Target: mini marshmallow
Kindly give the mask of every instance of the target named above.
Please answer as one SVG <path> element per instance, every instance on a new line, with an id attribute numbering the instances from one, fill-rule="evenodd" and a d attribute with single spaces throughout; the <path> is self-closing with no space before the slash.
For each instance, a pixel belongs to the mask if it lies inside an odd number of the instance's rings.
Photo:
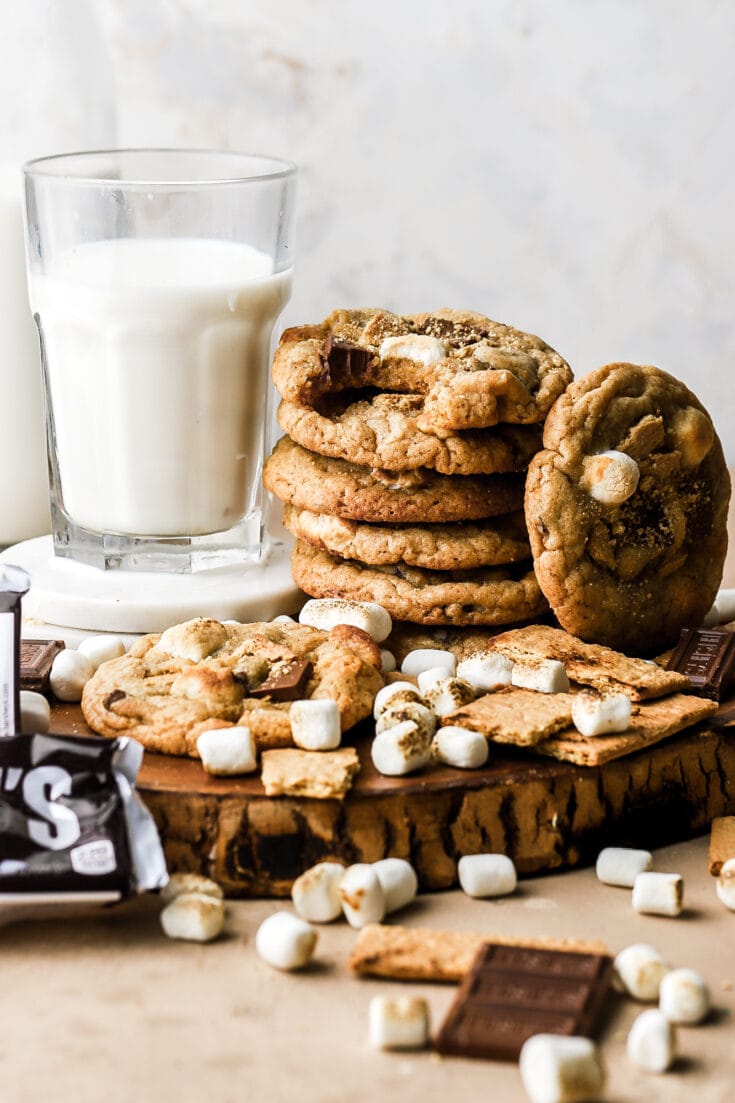
<path id="1" fill-rule="evenodd" d="M 598 855 L 596 866 L 596 875 L 601 882 L 610 885 L 632 888 L 638 873 L 650 871 L 653 865 L 653 856 L 649 851 L 622 847 L 605 847 Z"/>
<path id="2" fill-rule="evenodd" d="M 374 766 L 384 776 L 402 776 L 420 769 L 427 765 L 431 759 L 430 742 L 414 721 L 406 721 L 388 728 L 375 737 L 371 746 L 371 755 Z"/>
<path id="3" fill-rule="evenodd" d="M 77 702 L 81 700 L 85 685 L 90 680 L 94 673 L 94 669 L 89 659 L 77 651 L 70 649 L 64 649 L 55 656 L 50 674 L 50 687 L 53 693 L 59 700 L 67 702 Z"/>
<path id="4" fill-rule="evenodd" d="M 718 592 L 713 605 L 703 622 L 703 627 L 707 628 L 722 624 L 728 623 L 735 620 L 735 589 L 721 589 Z"/>
<path id="5" fill-rule="evenodd" d="M 290 971 L 302 968 L 308 964 L 312 957 L 317 941 L 317 932 L 304 920 L 285 911 L 279 911 L 272 914 L 261 923 L 256 933 L 255 945 L 257 953 L 266 963 L 279 970 Z"/>
<path id="6" fill-rule="evenodd" d="M 447 675 L 447 668 L 444 666 L 432 667 L 427 670 L 420 672 L 417 676 L 418 685 L 421 692 L 425 694 L 429 688 L 438 682 L 446 679 Z"/>
<path id="7" fill-rule="evenodd" d="M 385 914 L 386 907 L 385 894 L 379 877 L 373 866 L 365 863 L 351 865 L 344 873 L 338 889 L 344 915 L 351 927 L 359 929 L 368 924 L 381 922 Z"/>
<path id="8" fill-rule="evenodd" d="M 438 761 L 450 766 L 462 769 L 475 769 L 484 765 L 489 756 L 488 740 L 483 734 L 460 727 L 448 725 L 439 729 L 434 737 L 431 747 L 432 756 Z"/>
<path id="9" fill-rule="evenodd" d="M 578 1036 L 565 1036 L 554 1034 L 538 1034 L 529 1038 L 522 1047 L 519 1059 L 519 1071 L 524 1088 L 531 1103 L 578 1103 L 599 1100 L 604 1084 L 605 1076 L 598 1050 L 594 1042 L 589 1039 Z"/>
<path id="10" fill-rule="evenodd" d="M 632 1064 L 645 1071 L 655 1073 L 662 1073 L 671 1067 L 676 1055 L 676 1039 L 674 1027 L 658 1009 L 649 1009 L 640 1013 L 633 1023 L 627 1038 L 626 1048 L 628 1057 Z"/>
<path id="11" fill-rule="evenodd" d="M 647 944 L 632 944 L 619 952 L 614 961 L 614 975 L 617 987 L 623 990 L 633 998 L 642 1002 L 650 1002 L 658 999 L 661 981 L 671 967 L 658 950 Z"/>
<path id="12" fill-rule="evenodd" d="M 626 731 L 630 726 L 632 711 L 632 702 L 625 694 L 611 694 L 600 697 L 584 694 L 577 694 L 572 700 L 572 721 L 579 732 L 587 738 L 603 734 Z"/>
<path id="13" fill-rule="evenodd" d="M 78 653 L 82 654 L 90 661 L 95 672 L 101 664 L 124 655 L 127 649 L 123 641 L 119 636 L 111 635 L 98 635 L 83 640 L 78 647 Z"/>
<path id="14" fill-rule="evenodd" d="M 160 898 L 165 903 L 169 903 L 178 896 L 188 894 L 206 895 L 221 900 L 223 899 L 223 891 L 217 883 L 209 878 L 195 873 L 173 873 L 167 883 L 161 891 Z"/>
<path id="15" fill-rule="evenodd" d="M 277 616 L 273 619 L 273 623 L 284 623 L 293 624 L 298 622 L 294 618 L 289 615 L 283 614 Z M 232 622 L 228 621 L 222 623 L 234 624 L 239 622 Z"/>
<path id="16" fill-rule="evenodd" d="M 604 504 L 620 504 L 630 498 L 637 488 L 640 476 L 638 465 L 633 458 L 622 452 L 611 450 L 585 458 L 583 466 L 584 470 L 581 486 L 594 499 Z"/>
<path id="17" fill-rule="evenodd" d="M 434 683 L 426 692 L 426 699 L 438 717 L 449 715 L 475 699 L 475 691 L 469 683 L 456 677 L 451 677 Z"/>
<path id="18" fill-rule="evenodd" d="M 502 854 L 476 854 L 461 857 L 458 864 L 458 875 L 461 888 L 468 895 L 475 898 L 484 898 L 501 896 L 513 893 L 517 885 L 517 876 L 514 864 L 510 858 Z"/>
<path id="19" fill-rule="evenodd" d="M 565 693 L 569 691 L 569 681 L 563 664 L 557 660 L 542 659 L 531 662 L 521 661 L 514 663 L 511 675 L 511 684 L 516 687 L 529 689 L 544 693 Z"/>
<path id="20" fill-rule="evenodd" d="M 427 741 L 430 741 L 436 730 L 436 717 L 432 710 L 413 699 L 406 702 L 392 703 L 381 713 L 376 722 L 376 734 L 379 734 L 391 727 L 409 720 L 415 722 Z"/>
<path id="21" fill-rule="evenodd" d="M 49 702 L 43 694 L 32 691 L 20 690 L 20 706 L 21 728 L 22 734 L 40 734 L 47 733 L 50 728 L 50 719 L 51 715 Z"/>
<path id="22" fill-rule="evenodd" d="M 221 934 L 224 924 L 225 909 L 223 900 L 207 894 L 195 892 L 178 894 L 160 913 L 160 923 L 167 938 L 201 942 L 210 942 Z"/>
<path id="23" fill-rule="evenodd" d="M 471 684 L 477 693 L 484 693 L 491 692 L 499 687 L 511 684 L 513 662 L 505 656 L 496 652 L 488 652 L 472 655 L 461 661 L 457 667 L 457 676 Z"/>
<path id="24" fill-rule="evenodd" d="M 446 345 L 438 338 L 428 335 L 414 333 L 402 335 L 387 337 L 382 341 L 379 350 L 379 356 L 381 360 L 392 359 L 407 359 L 421 364 L 427 367 L 444 359 L 447 354 Z"/>
<path id="25" fill-rule="evenodd" d="M 716 883 L 716 892 L 719 900 L 730 910 L 735 911 L 735 858 L 731 858 L 723 863 L 719 876 Z"/>
<path id="26" fill-rule="evenodd" d="M 380 649 L 381 663 L 381 669 L 384 674 L 395 672 L 397 668 L 397 664 L 395 656 L 390 650 L 384 649 Z"/>
<path id="27" fill-rule="evenodd" d="M 711 1004 L 708 986 L 702 976 L 691 968 L 677 968 L 667 973 L 661 981 L 659 997 L 659 1009 L 670 1022 L 681 1024 L 700 1024 L 708 1014 Z"/>
<path id="28" fill-rule="evenodd" d="M 632 906 L 638 913 L 662 915 L 676 917 L 682 912 L 684 887 L 683 878 L 677 874 L 652 872 L 644 872 L 637 875 L 634 882 L 632 898 Z"/>
<path id="29" fill-rule="evenodd" d="M 381 643 L 389 636 L 392 629 L 392 622 L 390 616 L 385 609 L 376 603 L 352 601 L 337 598 L 309 599 L 302 608 L 299 618 L 300 623 L 316 628 L 327 631 L 338 625 L 351 625 L 367 632 L 376 643 Z"/>
<path id="30" fill-rule="evenodd" d="M 417 893 L 418 887 L 417 875 L 409 862 L 403 859 L 395 858 L 386 858 L 373 863 L 372 867 L 377 875 L 384 893 L 385 903 L 385 914 L 389 914 L 406 906 L 413 901 Z"/>
<path id="31" fill-rule="evenodd" d="M 453 653 L 444 649 L 422 648 L 408 652 L 401 665 L 401 673 L 415 677 L 424 672 L 439 667 L 443 667 L 445 671 L 444 677 L 453 676 L 456 670 L 457 663 Z"/>
<path id="32" fill-rule="evenodd" d="M 296 879 L 292 887 L 292 898 L 295 909 L 302 918 L 310 922 L 325 923 L 335 920 L 343 913 L 339 892 L 339 886 L 345 871 L 344 865 L 334 862 L 326 861 L 316 864 Z"/>
<path id="33" fill-rule="evenodd" d="M 233 726 L 227 728 L 206 730 L 197 738 L 196 745 L 204 769 L 212 776 L 232 776 L 250 773 L 257 769 L 257 757 L 256 746 L 249 728 L 242 726 Z"/>
<path id="34" fill-rule="evenodd" d="M 369 1004 L 369 1039 L 372 1046 L 377 1049 L 400 1050 L 425 1048 L 428 1042 L 429 1030 L 429 1015 L 427 1001 L 422 998 L 374 996 Z"/>
<path id="35" fill-rule="evenodd" d="M 407 681 L 396 681 L 386 685 L 379 690 L 375 697 L 373 709 L 373 716 L 377 720 L 381 713 L 393 703 L 392 699 L 397 695 L 402 694 L 398 699 L 401 703 L 411 700 L 416 701 L 426 706 L 428 703 L 414 684 Z"/>
<path id="36" fill-rule="evenodd" d="M 289 714 L 292 737 L 295 744 L 302 749 L 316 751 L 329 751 L 339 747 L 341 740 L 341 732 L 340 713 L 338 704 L 333 698 L 296 700 L 292 703 Z"/>

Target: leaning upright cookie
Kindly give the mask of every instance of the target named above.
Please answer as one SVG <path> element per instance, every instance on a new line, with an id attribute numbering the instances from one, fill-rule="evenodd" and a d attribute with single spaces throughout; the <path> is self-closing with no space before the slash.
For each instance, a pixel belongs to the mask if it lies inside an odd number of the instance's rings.
<path id="1" fill-rule="evenodd" d="M 730 483 L 722 449 L 708 413 L 684 384 L 657 368 L 612 363 L 573 383 L 551 408 L 544 430 L 544 450 L 533 459 L 527 477 L 525 508 L 537 579 L 562 627 L 581 638 L 635 653 L 650 653 L 675 643 L 682 627 L 700 623 L 711 605 L 720 582 L 727 545 L 726 525 Z"/>

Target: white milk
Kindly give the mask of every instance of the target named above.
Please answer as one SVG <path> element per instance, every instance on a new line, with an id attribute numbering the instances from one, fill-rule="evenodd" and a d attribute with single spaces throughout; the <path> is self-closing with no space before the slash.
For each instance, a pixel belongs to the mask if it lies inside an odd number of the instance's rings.
<path id="1" fill-rule="evenodd" d="M 41 374 L 38 347 L 38 337 L 28 302 L 22 209 L 22 179 L 19 165 L 0 167 L 0 546 L 44 533 L 50 530 L 49 501 Z"/>
<path id="2" fill-rule="evenodd" d="M 224 241 L 193 239 L 114 239 L 84 245 L 54 259 L 43 276 L 33 276 L 31 294 L 33 308 L 41 318 L 65 510 L 74 520 L 89 529 L 143 536 L 201 535 L 226 530 L 257 507 L 266 412 L 269 345 L 273 324 L 290 294 L 290 271 L 273 275 L 271 258 L 248 246 Z"/>

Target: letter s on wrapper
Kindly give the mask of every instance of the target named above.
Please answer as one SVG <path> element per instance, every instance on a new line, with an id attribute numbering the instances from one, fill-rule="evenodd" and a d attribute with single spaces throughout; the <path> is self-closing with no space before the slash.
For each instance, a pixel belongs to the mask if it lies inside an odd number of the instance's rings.
<path id="1" fill-rule="evenodd" d="M 133 788 L 142 758 L 142 747 L 132 739 L 121 738 L 113 740 L 37 734 L 0 738 L 0 914 L 11 906 L 2 894 L 44 894 L 44 906 L 50 893 L 83 894 L 110 894 L 110 900 L 162 887 L 168 879 L 161 844 L 152 818 Z"/>

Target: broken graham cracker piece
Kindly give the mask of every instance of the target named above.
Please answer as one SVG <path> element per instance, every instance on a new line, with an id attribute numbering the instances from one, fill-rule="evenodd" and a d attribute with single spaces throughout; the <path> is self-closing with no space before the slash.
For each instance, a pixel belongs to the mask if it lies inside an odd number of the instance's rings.
<path id="1" fill-rule="evenodd" d="M 528 746 L 536 744 L 571 724 L 573 695 L 563 693 L 544 693 L 511 686 L 507 686 L 495 692 L 484 695 L 468 705 L 442 718 L 443 723 L 462 727 L 481 733 L 494 742 Z"/>
<path id="2" fill-rule="evenodd" d="M 735 816 L 715 817 L 712 822 L 709 851 L 709 871 L 711 875 L 716 877 L 720 875 L 722 865 L 731 858 L 735 858 Z"/>
<path id="3" fill-rule="evenodd" d="M 565 730 L 536 744 L 533 749 L 540 754 L 584 766 L 597 766 L 644 749 L 705 719 L 718 711 L 715 702 L 683 694 L 676 694 L 663 699 L 641 704 L 635 707 L 630 726 L 625 732 L 589 737 L 584 736 L 574 729 Z"/>
<path id="4" fill-rule="evenodd" d="M 267 796 L 295 796 L 320 799 L 343 799 L 351 786 L 354 777 L 361 768 L 356 750 L 350 747 L 331 751 L 307 751 L 289 748 L 264 751 L 262 757 L 262 782 Z"/>
<path id="5" fill-rule="evenodd" d="M 613 960 L 608 954 L 572 952 L 489 943 L 479 949 L 434 1040 L 434 1048 L 441 1054 L 498 1060 L 516 1061 L 526 1040 L 538 1034 L 591 1037 L 606 1000 L 613 970 Z"/>
<path id="6" fill-rule="evenodd" d="M 537 658 L 555 659 L 563 663 L 570 681 L 593 688 L 601 693 L 624 693 L 635 701 L 661 697 L 671 693 L 689 690 L 692 686 L 687 676 L 674 670 L 664 670 L 655 664 L 638 658 L 633 658 L 604 646 L 586 643 L 562 630 L 542 625 L 530 625 L 525 627 L 505 632 L 488 640 L 487 649 L 501 653 L 514 662 Z"/>
<path id="7" fill-rule="evenodd" d="M 348 964 L 352 971 L 361 976 L 372 976 L 398 980 L 459 982 L 467 974 L 478 951 L 487 943 L 540 950 L 598 954 L 608 954 L 605 944 L 595 940 L 536 938 L 528 939 L 466 931 L 442 930 L 375 924 L 368 924 L 360 931 Z"/>

